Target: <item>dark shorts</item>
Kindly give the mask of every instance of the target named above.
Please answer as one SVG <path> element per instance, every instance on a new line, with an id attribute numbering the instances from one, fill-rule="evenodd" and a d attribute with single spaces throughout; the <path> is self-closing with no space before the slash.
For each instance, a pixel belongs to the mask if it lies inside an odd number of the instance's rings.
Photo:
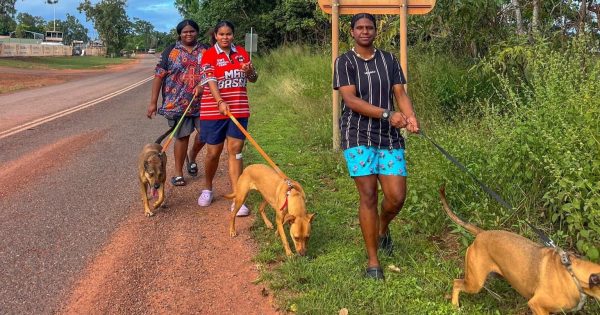
<path id="1" fill-rule="evenodd" d="M 177 132 L 174 137 L 177 139 L 191 135 L 195 128 L 199 133 L 200 128 L 200 124 L 199 117 L 194 117 L 186 116 L 181 123 Z M 169 127 L 175 126 L 179 121 L 180 117 L 175 117 L 171 118 L 167 118 Z"/>
<path id="2" fill-rule="evenodd" d="M 235 123 L 229 119 L 225 119 L 221 120 L 200 120 L 200 139 L 201 141 L 211 145 L 220 144 L 225 141 L 226 137 L 230 137 L 238 139 L 245 140 L 245 136 Z M 248 125 L 248 118 L 237 118 L 240 124 L 246 129 Z"/>

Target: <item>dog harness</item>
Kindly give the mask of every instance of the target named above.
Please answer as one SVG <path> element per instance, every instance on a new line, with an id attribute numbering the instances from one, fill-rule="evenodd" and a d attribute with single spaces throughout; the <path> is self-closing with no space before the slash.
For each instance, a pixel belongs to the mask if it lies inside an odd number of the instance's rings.
<path id="1" fill-rule="evenodd" d="M 293 189 L 293 185 L 290 179 L 285 179 L 286 183 L 288 186 L 288 188 L 286 192 L 286 196 L 285 201 L 281 208 L 280 207 L 280 211 L 282 211 L 287 207 L 288 203 L 288 198 L 290 194 L 292 189 Z"/>
<path id="2" fill-rule="evenodd" d="M 556 245 L 555 249 L 559 255 L 561 262 L 565 267 L 573 279 L 578 289 L 580 295 L 580 299 L 578 305 L 574 308 L 566 312 L 575 312 L 580 311 L 583 307 L 587 299 L 587 296 L 583 290 L 580 281 L 576 276 L 572 268 L 572 263 L 568 255 L 564 250 L 557 246 Z"/>

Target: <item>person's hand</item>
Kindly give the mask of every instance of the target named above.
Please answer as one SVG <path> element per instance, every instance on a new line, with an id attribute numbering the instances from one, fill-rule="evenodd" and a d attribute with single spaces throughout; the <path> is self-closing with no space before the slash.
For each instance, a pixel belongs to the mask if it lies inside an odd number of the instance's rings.
<path id="1" fill-rule="evenodd" d="M 408 117 L 407 120 L 408 125 L 406 126 L 407 130 L 411 132 L 412 133 L 418 133 L 419 131 L 420 130 L 418 121 L 414 115 Z"/>
<path id="2" fill-rule="evenodd" d="M 222 99 L 218 101 L 218 106 L 219 112 L 223 115 L 227 115 L 229 112 L 229 105 Z"/>
<path id="3" fill-rule="evenodd" d="M 156 115 L 157 110 L 157 106 L 156 103 L 150 103 L 147 108 L 147 114 L 146 114 L 149 119 L 153 119 L 151 118 Z"/>
<path id="4" fill-rule="evenodd" d="M 198 85 L 193 89 L 194 96 L 197 100 L 202 94 L 204 89 L 204 86 L 200 85 Z"/>
<path id="5" fill-rule="evenodd" d="M 406 127 L 408 123 L 406 117 L 400 112 L 392 112 L 391 117 L 390 115 L 389 121 L 392 126 L 396 128 L 404 128 Z"/>
<path id="6" fill-rule="evenodd" d="M 250 62 L 242 64 L 242 71 L 244 71 L 246 75 L 247 76 L 251 76 L 255 71 L 255 70 L 252 63 Z"/>

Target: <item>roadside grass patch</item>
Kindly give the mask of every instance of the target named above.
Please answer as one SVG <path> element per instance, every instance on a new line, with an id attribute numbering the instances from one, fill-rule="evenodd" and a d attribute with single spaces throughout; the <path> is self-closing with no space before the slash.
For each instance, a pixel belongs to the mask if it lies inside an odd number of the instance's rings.
<path id="1" fill-rule="evenodd" d="M 0 66 L 28 69 L 102 69 L 112 65 L 120 64 L 132 59 L 122 58 L 108 58 L 97 56 L 59 56 L 55 57 L 22 57 L 0 58 Z"/>

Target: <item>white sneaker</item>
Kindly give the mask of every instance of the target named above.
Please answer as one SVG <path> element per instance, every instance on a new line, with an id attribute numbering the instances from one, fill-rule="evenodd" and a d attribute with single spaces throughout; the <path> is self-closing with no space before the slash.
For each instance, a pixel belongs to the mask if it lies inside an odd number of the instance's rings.
<path id="1" fill-rule="evenodd" d="M 250 211 L 248 207 L 244 204 L 240 207 L 240 208 L 236 215 L 238 217 L 244 217 L 249 215 L 250 213 Z M 230 208 L 230 211 L 234 211 L 234 207 L 235 203 L 233 203 Z"/>
<path id="2" fill-rule="evenodd" d="M 199 197 L 198 200 L 198 205 L 204 207 L 208 206 L 212 203 L 213 197 L 213 192 L 210 190 L 202 190 L 202 192 Z"/>

